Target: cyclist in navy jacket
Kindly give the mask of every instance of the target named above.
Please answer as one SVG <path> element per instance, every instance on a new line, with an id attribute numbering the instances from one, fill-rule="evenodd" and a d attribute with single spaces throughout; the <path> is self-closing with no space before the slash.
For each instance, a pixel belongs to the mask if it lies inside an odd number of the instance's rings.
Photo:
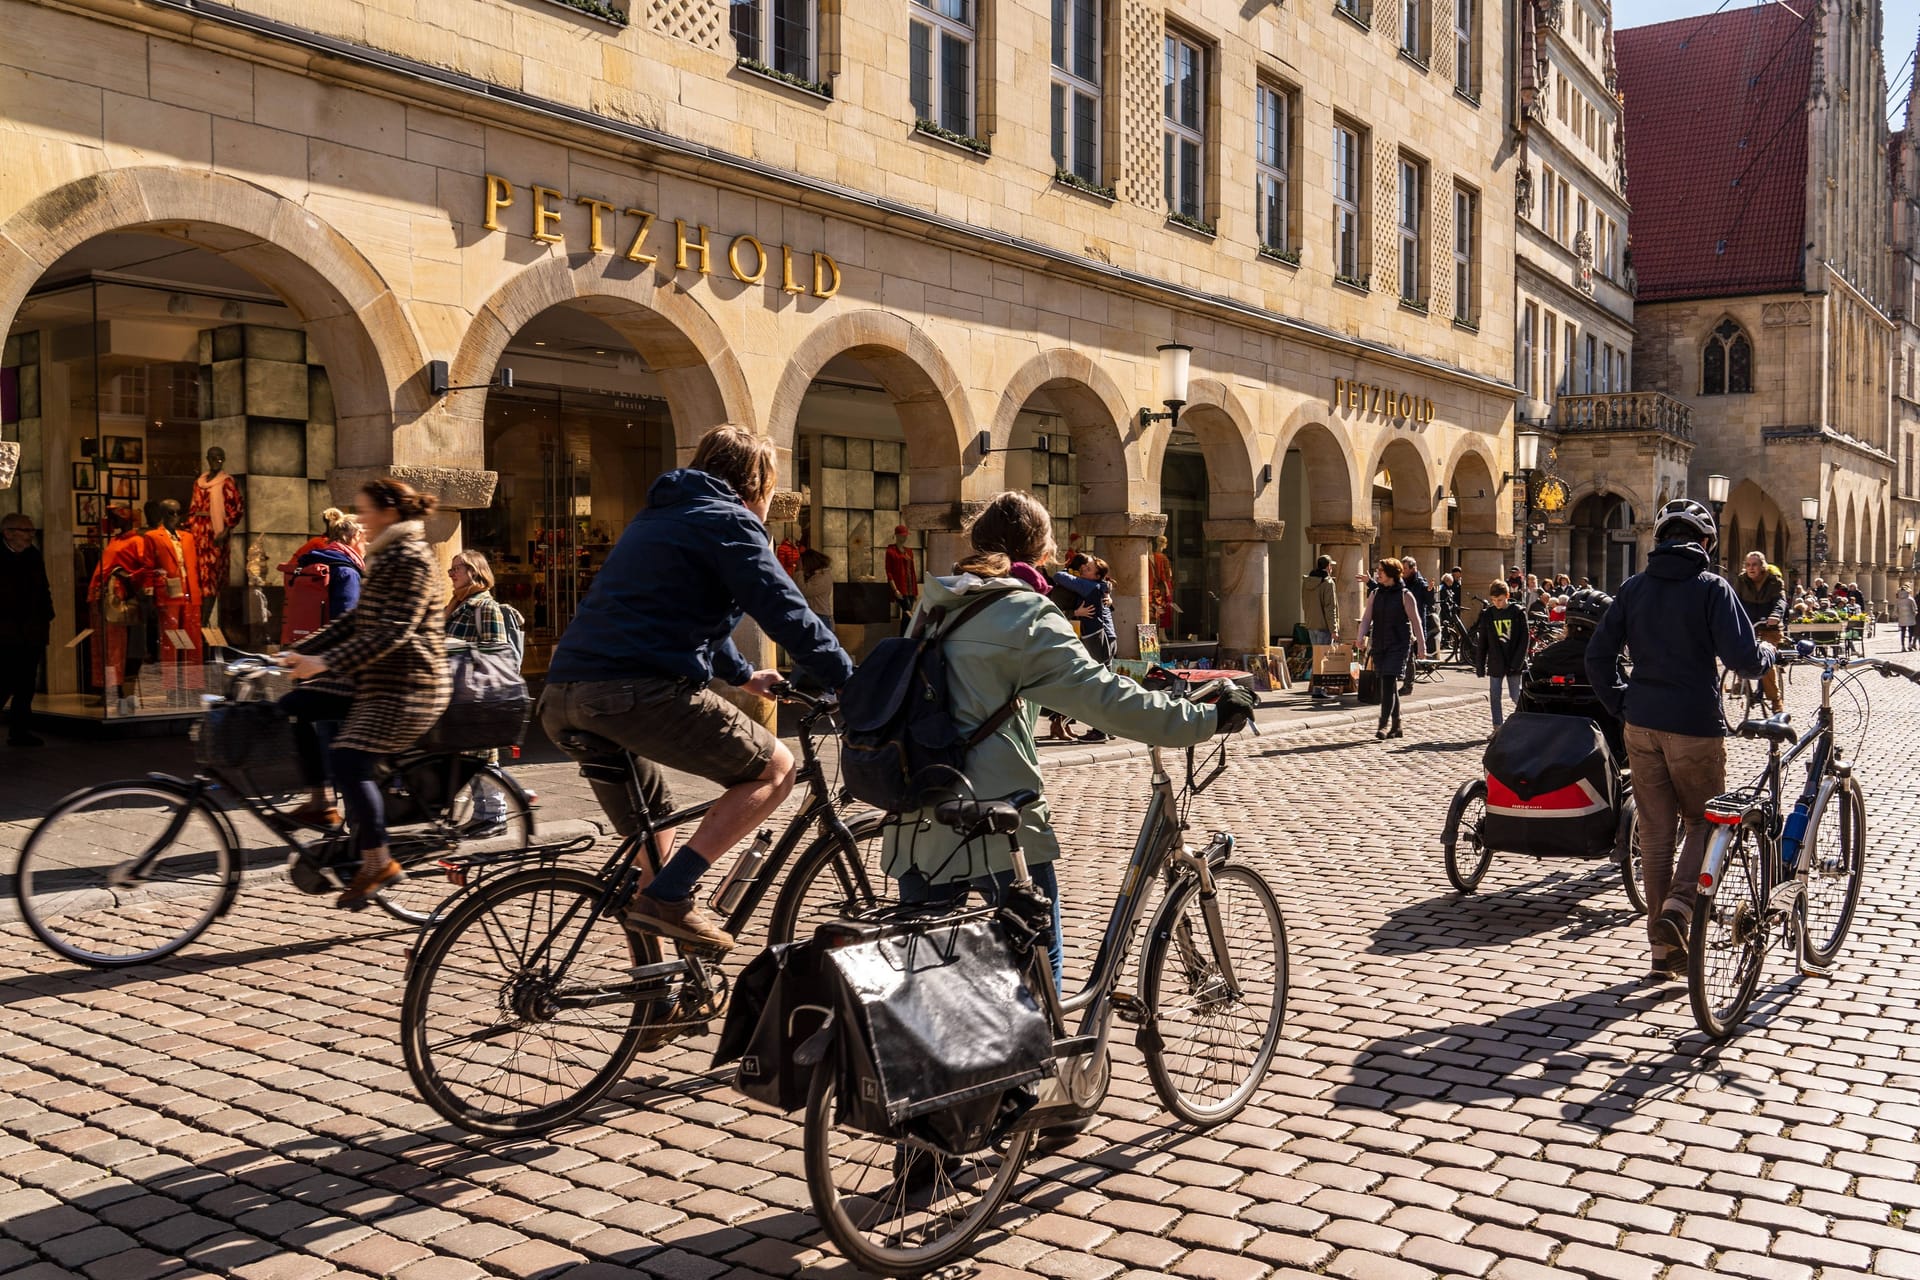
<path id="1" fill-rule="evenodd" d="M 1704 814 L 1706 803 L 1725 789 L 1725 732 L 1722 718 L 1719 663 L 1743 676 L 1758 677 L 1773 667 L 1773 646 L 1760 642 L 1732 587 L 1716 573 L 1710 553 L 1718 535 L 1711 513 L 1699 502 L 1682 498 L 1664 506 L 1655 521 L 1656 543 L 1645 570 L 1624 582 L 1590 640 L 1585 654 L 1589 680 L 1607 710 L 1622 718 L 1638 814 L 1638 834 L 1649 913 L 1652 977 L 1676 977 L 1683 969 L 1698 877 L 1709 833 Z M 1624 647 L 1633 661 L 1629 677 L 1621 680 L 1618 661 Z M 1675 825 L 1684 822 L 1685 838 L 1675 866 Z"/>

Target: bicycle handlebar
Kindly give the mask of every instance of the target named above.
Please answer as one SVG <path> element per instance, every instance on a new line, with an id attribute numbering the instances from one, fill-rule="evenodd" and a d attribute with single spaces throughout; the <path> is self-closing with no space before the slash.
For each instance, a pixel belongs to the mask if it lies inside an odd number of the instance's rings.
<path id="1" fill-rule="evenodd" d="M 779 681 L 769 689 L 776 699 L 791 702 L 802 706 L 815 713 L 831 712 L 838 708 L 837 698 L 830 693 L 817 696 L 810 695 L 800 690 L 789 681 Z"/>

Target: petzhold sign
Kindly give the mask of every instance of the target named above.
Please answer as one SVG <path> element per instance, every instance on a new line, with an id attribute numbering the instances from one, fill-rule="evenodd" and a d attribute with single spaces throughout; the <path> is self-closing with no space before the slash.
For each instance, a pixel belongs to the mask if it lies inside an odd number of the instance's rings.
<path id="1" fill-rule="evenodd" d="M 562 217 L 568 204 L 586 209 L 585 227 L 589 250 L 595 254 L 619 254 L 629 261 L 652 266 L 671 247 L 673 270 L 711 274 L 716 256 L 721 256 L 735 280 L 754 286 L 764 282 L 777 261 L 782 291 L 825 299 L 836 295 L 842 280 L 836 261 L 822 251 L 797 251 L 785 244 L 769 247 L 750 234 L 732 235 L 722 256 L 718 254 L 711 228 L 673 218 L 671 234 L 656 213 L 585 195 L 569 199 L 561 190 L 534 183 L 521 190 L 503 177 L 485 173 L 485 231 L 506 231 L 501 217 L 507 209 L 526 208 L 530 239 L 564 247 L 568 240 Z"/>
<path id="2" fill-rule="evenodd" d="M 1336 377 L 1331 407 L 1335 410 L 1363 416 L 1377 416 L 1392 420 L 1405 420 L 1417 423 L 1431 423 L 1435 418 L 1434 400 L 1390 387 Z"/>

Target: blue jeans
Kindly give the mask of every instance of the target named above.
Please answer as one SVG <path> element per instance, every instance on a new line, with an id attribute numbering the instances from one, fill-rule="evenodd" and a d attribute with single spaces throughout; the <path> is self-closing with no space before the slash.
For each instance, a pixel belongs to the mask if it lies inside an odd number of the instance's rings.
<path id="1" fill-rule="evenodd" d="M 1503 683 L 1505 687 L 1505 693 L 1517 703 L 1521 692 L 1523 677 L 1521 673 L 1511 673 L 1504 676 L 1494 675 L 1488 676 L 1492 724 L 1496 730 L 1503 724 L 1505 713 L 1503 694 Z"/>
<path id="2" fill-rule="evenodd" d="M 972 879 L 930 884 L 923 873 L 917 870 L 909 870 L 897 880 L 902 903 L 925 903 L 940 904 L 959 901 L 970 891 L 976 891 L 989 902 L 997 902 L 1001 891 L 1013 882 L 1013 874 L 1010 870 Z M 1035 887 L 1050 900 L 1052 919 L 1047 945 L 1050 964 L 1056 988 L 1063 989 L 1064 954 L 1061 924 L 1061 907 L 1055 863 L 1051 860 L 1031 867 L 1030 872 Z"/>

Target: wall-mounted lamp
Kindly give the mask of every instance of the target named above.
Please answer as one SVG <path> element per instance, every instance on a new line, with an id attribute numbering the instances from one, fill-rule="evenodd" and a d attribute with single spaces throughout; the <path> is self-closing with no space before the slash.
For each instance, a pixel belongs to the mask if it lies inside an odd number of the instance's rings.
<path id="1" fill-rule="evenodd" d="M 1274 476 L 1273 466 L 1269 463 L 1263 465 L 1259 474 L 1259 483 L 1264 486 L 1272 483 Z"/>
<path id="2" fill-rule="evenodd" d="M 430 362 L 427 369 L 430 393 L 435 399 L 443 397 L 452 392 L 479 389 L 510 389 L 514 386 L 513 373 L 511 367 L 502 367 L 497 370 L 494 381 L 489 383 L 460 386 L 449 385 L 449 366 L 447 361 L 435 360 Z"/>
<path id="3" fill-rule="evenodd" d="M 1147 408 L 1141 408 L 1138 413 L 1138 425 L 1143 429 L 1158 421 L 1166 421 L 1177 426 L 1178 416 L 1188 397 L 1190 369 L 1191 347 L 1183 344 L 1171 343 L 1158 346 L 1159 362 L 1159 385 L 1166 412 L 1156 413 Z"/>
<path id="4" fill-rule="evenodd" d="M 1022 451 L 1031 451 L 1045 453 L 1050 452 L 1050 437 L 1045 433 L 1035 434 L 1033 445 L 1020 448 L 1010 447 L 999 449 L 991 448 L 991 432 L 984 430 L 978 433 L 976 439 L 976 449 L 983 458 L 992 453 L 1006 453 Z"/>

